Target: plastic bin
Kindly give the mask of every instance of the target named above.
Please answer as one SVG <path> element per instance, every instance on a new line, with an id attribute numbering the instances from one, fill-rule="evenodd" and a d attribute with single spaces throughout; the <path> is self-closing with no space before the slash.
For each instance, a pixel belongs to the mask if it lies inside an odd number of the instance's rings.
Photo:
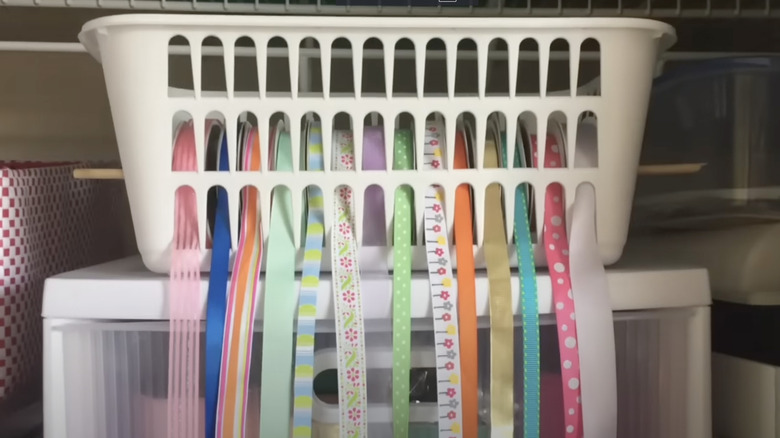
<path id="1" fill-rule="evenodd" d="M 166 406 L 168 348 L 167 277 L 147 271 L 138 256 L 55 276 L 47 280 L 44 310 L 46 361 L 45 429 L 47 438 L 121 438 L 154 437 L 165 432 L 165 408 L 160 412 L 152 406 Z M 710 347 L 709 288 L 705 269 L 641 268 L 626 266 L 606 272 L 614 312 L 619 409 L 619 437 L 644 438 L 710 438 Z M 369 380 L 369 436 L 378 438 L 391 437 L 390 370 L 385 368 L 391 363 L 391 306 L 385 305 L 393 293 L 378 280 L 365 282 L 375 296 L 365 310 Z M 416 401 L 410 414 L 415 438 L 426 438 L 431 426 L 436 424 L 437 412 L 432 391 L 435 376 L 419 372 L 435 364 L 430 300 L 421 293 L 413 293 L 412 313 L 412 367 L 418 369 L 410 397 Z M 313 413 L 320 438 L 329 438 L 338 421 L 332 374 L 335 367 L 334 320 L 331 285 L 327 273 L 318 291 L 317 348 L 315 390 L 318 396 Z M 553 381 L 560 386 L 559 363 L 550 276 L 541 272 L 539 310 L 542 322 L 541 355 L 542 372 L 552 381 L 543 384 L 542 415 L 553 427 L 543 426 L 543 432 L 563 432 L 563 423 L 555 422 L 559 392 L 548 388 Z M 488 368 L 489 348 L 487 275 L 483 272 L 477 276 L 477 308 L 480 319 L 479 360 L 482 388 L 489 388 Z M 522 424 L 522 366 L 515 369 L 516 425 Z M 249 387 L 257 388 L 261 359 L 254 355 Z M 422 274 L 413 278 L 413 291 L 427 291 L 428 278 Z M 516 320 L 515 355 L 522 355 L 520 316 Z M 520 283 L 515 283 L 512 291 L 515 313 L 519 314 Z M 483 422 L 490 420 L 486 408 L 490 398 L 486 390 L 482 396 Z M 201 281 L 201 307 L 205 313 L 208 282 Z M 254 354 L 261 354 L 262 332 L 257 332 Z M 519 438 L 523 428 L 515 428 Z M 559 438 L 545 433 L 544 438 Z"/>
<path id="2" fill-rule="evenodd" d="M 697 229 L 778 220 L 780 216 L 780 127 L 775 119 L 780 110 L 780 57 L 746 57 L 713 60 L 693 63 L 671 70 L 655 80 L 651 96 L 641 160 L 641 164 L 703 164 L 700 170 L 694 173 L 639 178 L 636 188 L 636 199 L 633 214 L 633 225 L 638 228 L 684 228 Z"/>
<path id="3" fill-rule="evenodd" d="M 167 430 L 167 324 L 155 322 L 124 323 L 117 322 L 70 325 L 62 328 L 64 360 L 67 437 L 92 438 L 165 438 Z M 661 339 L 660 334 L 685 331 L 686 313 L 673 313 L 657 318 L 651 314 L 617 316 L 616 338 L 620 346 L 618 352 L 619 402 L 619 436 L 639 438 L 688 438 L 682 421 L 688 414 L 684 400 L 688 397 L 686 385 L 680 385 L 687 371 L 681 359 L 685 344 L 676 343 L 677 350 L 661 350 L 658 345 L 672 345 L 668 339 Z M 413 386 L 410 432 L 411 438 L 429 438 L 437 436 L 435 357 L 432 331 L 417 331 L 413 336 L 412 377 L 418 379 Z M 558 359 L 554 325 L 546 325 L 542 331 L 542 438 L 561 438 L 565 436 L 562 405 L 560 371 L 555 369 Z M 315 385 L 314 436 L 324 438 L 338 438 L 338 408 L 332 396 L 328 403 L 327 369 L 335 369 L 335 336 L 331 333 L 319 333 L 315 355 L 315 371 L 318 375 Z M 392 346 L 374 344 L 368 351 L 369 437 L 392 438 L 392 405 L 382 403 L 384 393 L 390 391 L 390 370 L 377 368 L 392 355 Z M 250 431 L 257 427 L 259 412 L 259 368 L 253 364 L 248 411 L 248 426 Z M 489 334 L 486 328 L 480 331 L 482 388 L 489 388 L 487 369 Z M 522 436 L 522 378 L 516 380 L 516 430 Z M 489 394 L 482 391 L 481 424 L 489 424 Z M 259 358 L 260 344 L 256 343 L 252 350 Z M 487 426 L 479 437 L 489 437 Z M 519 356 L 523 348 L 519 344 L 515 349 Z M 520 326 L 515 338 L 521 340 Z"/>

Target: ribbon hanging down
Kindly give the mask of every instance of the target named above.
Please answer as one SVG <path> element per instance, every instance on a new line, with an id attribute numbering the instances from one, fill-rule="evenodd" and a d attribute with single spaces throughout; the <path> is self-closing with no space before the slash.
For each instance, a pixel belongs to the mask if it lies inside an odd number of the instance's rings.
<path id="1" fill-rule="evenodd" d="M 294 221 L 292 210 L 292 195 L 287 187 L 278 186 L 273 189 L 270 229 L 266 270 L 264 298 L 261 397 L 260 435 L 266 437 L 290 437 L 290 432 L 292 371 L 293 367 L 294 319 L 297 300 L 295 294 L 295 269 L 296 251 L 293 234 Z M 276 165 L 274 171 L 293 172 L 292 148 L 289 132 L 278 130 L 275 152 Z"/>
<path id="2" fill-rule="evenodd" d="M 260 208 L 259 193 L 255 187 L 247 187 L 242 190 L 242 206 L 239 242 L 236 254 L 228 298 L 225 331 L 224 332 L 216 431 L 217 438 L 232 438 L 245 436 L 247 392 L 253 335 L 253 327 L 258 289 L 263 240 L 260 218 Z M 260 171 L 260 138 L 257 128 L 252 128 L 242 145 L 243 151 L 240 165 L 243 170 Z"/>
<path id="3" fill-rule="evenodd" d="M 448 239 L 448 230 L 444 210 L 444 192 L 441 187 L 433 186 L 428 188 L 425 194 L 425 206 L 424 219 L 426 252 L 433 314 L 437 378 L 437 392 L 439 419 L 439 438 L 462 437 L 462 398 L 460 376 L 460 342 L 458 334 L 458 290 L 454 283 Z M 424 170 L 440 169 L 444 159 L 443 152 L 444 134 L 443 123 L 429 120 L 426 124 L 424 151 Z"/>
<path id="4" fill-rule="evenodd" d="M 302 270 L 298 315 L 295 359 L 293 419 L 293 438 L 312 438 L 313 383 L 314 377 L 314 350 L 317 306 L 317 292 L 319 287 L 323 245 L 324 241 L 324 226 L 323 193 L 318 187 L 308 187 L 306 191 L 307 221 L 305 239 L 305 249 Z M 310 171 L 324 171 L 322 136 L 320 122 L 311 122 L 304 133 L 306 169 Z"/>
<path id="5" fill-rule="evenodd" d="M 393 291 L 393 396 L 393 438 L 409 438 L 409 405 L 411 354 L 411 278 L 413 234 L 415 230 L 413 208 L 413 190 L 408 186 L 396 188 L 394 203 L 394 219 L 393 248 L 394 252 Z M 411 170 L 414 166 L 414 151 L 411 130 L 397 130 L 395 134 L 393 170 Z"/>
<path id="6" fill-rule="evenodd" d="M 362 304 L 362 295 L 357 255 L 358 247 L 355 234 L 354 195 L 353 190 L 348 186 L 339 186 L 334 197 L 334 217 L 331 243 L 332 253 L 332 274 L 336 327 L 337 354 L 338 358 L 339 412 L 340 436 L 347 438 L 367 438 L 366 360 Z M 354 171 L 355 162 L 353 137 L 350 131 L 334 130 L 333 135 L 332 162 L 336 171 Z"/>
<path id="7" fill-rule="evenodd" d="M 477 437 L 479 421 L 478 368 L 478 353 L 475 268 L 473 248 L 474 242 L 471 190 L 465 183 L 456 189 L 455 203 L 454 234 L 458 265 L 457 269 L 459 320 L 462 407 L 462 428 L 464 437 Z M 456 132 L 454 154 L 454 169 L 465 169 L 470 167 L 470 156 L 466 130 L 461 126 Z"/>
<path id="8" fill-rule="evenodd" d="M 511 284 L 501 187 L 497 184 L 492 184 L 486 188 L 485 203 L 485 240 L 484 245 L 489 285 L 490 332 L 490 402 L 491 438 L 509 438 L 513 436 L 514 424 L 514 353 L 514 327 L 511 294 Z M 485 145 L 484 168 L 498 168 L 503 166 L 500 160 L 499 139 L 488 138 Z"/>
<path id="9" fill-rule="evenodd" d="M 540 349 L 540 334 L 538 308 L 538 295 L 533 247 L 530 231 L 528 199 L 529 187 L 527 183 L 517 186 L 515 192 L 514 231 L 520 281 L 523 346 L 523 438 L 536 438 L 540 436 L 541 372 Z M 530 143 L 526 141 L 525 131 L 519 126 L 515 152 L 514 167 L 526 167 L 528 163 L 526 159 L 525 148 L 530 148 Z"/>
<path id="10" fill-rule="evenodd" d="M 207 302 L 205 342 L 206 342 L 205 372 L 205 416 L 206 438 L 214 438 L 216 431 L 216 421 L 220 373 L 226 310 L 228 277 L 231 243 L 229 212 L 227 191 L 219 186 L 216 191 L 216 205 L 214 221 L 211 264 Z M 229 171 L 227 138 L 222 125 L 215 122 L 209 130 L 209 139 L 216 137 L 217 150 L 215 167 L 221 171 Z M 246 134 L 248 127 L 242 125 L 239 145 Z"/>
<path id="11" fill-rule="evenodd" d="M 553 299 L 555 307 L 563 385 L 563 399 L 566 437 L 582 438 L 582 428 L 580 382 L 579 349 L 577 341 L 576 314 L 571 285 L 569 266 L 569 252 L 565 220 L 565 200 L 562 186 L 558 183 L 553 183 L 547 188 L 545 198 L 543 239 L 552 285 Z M 565 166 L 564 148 L 553 135 L 548 135 L 546 141 L 545 168 L 555 168 Z M 536 162 L 537 138 L 532 136 L 535 166 Z"/>
<path id="12" fill-rule="evenodd" d="M 200 247 L 198 225 L 197 196 L 191 187 L 180 187 L 175 192 L 174 237 L 170 274 L 170 314 L 168 394 L 168 438 L 188 438 L 199 435 L 198 430 L 200 307 Z M 191 120 L 178 126 L 174 141 L 172 171 L 197 171 L 197 164 L 194 126 Z"/>
<path id="13" fill-rule="evenodd" d="M 595 191 L 591 185 L 583 184 L 577 188 L 572 214 L 571 239 L 571 278 L 574 301 L 577 311 L 576 326 L 579 337 L 580 357 L 580 369 L 582 381 L 583 433 L 584 438 L 615 438 L 617 434 L 617 383 L 614 329 L 611 302 L 608 292 L 605 269 L 601 261 L 596 235 Z"/>
<path id="14" fill-rule="evenodd" d="M 580 346 L 580 369 L 582 380 L 583 430 L 585 438 L 614 438 L 617 434 L 617 386 L 614 329 L 611 302 L 608 291 L 605 269 L 601 261 L 596 232 L 596 208 L 595 189 L 589 184 L 582 184 L 577 188 L 572 211 L 570 258 L 572 287 L 577 314 L 576 323 Z M 598 144 L 596 120 L 592 117 L 584 117 L 578 125 L 574 165 L 578 167 L 597 167 Z"/>

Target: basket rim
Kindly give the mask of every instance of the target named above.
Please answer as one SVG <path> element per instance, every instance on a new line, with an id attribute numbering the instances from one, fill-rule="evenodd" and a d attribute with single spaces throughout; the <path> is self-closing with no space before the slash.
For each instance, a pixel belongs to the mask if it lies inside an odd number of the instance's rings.
<path id="1" fill-rule="evenodd" d="M 606 18 L 592 17 L 482 17 L 478 19 L 467 17 L 438 17 L 434 20 L 429 17 L 397 17 L 393 16 L 373 17 L 349 16 L 276 15 L 242 15 L 142 14 L 115 15 L 96 18 L 85 23 L 79 35 L 80 39 L 91 53 L 96 49 L 94 39 L 89 36 L 96 31 L 119 27 L 195 27 L 208 26 L 211 31 L 244 27 L 257 27 L 305 29 L 312 34 L 324 29 L 343 30 L 357 30 L 398 29 L 404 31 L 429 31 L 433 29 L 468 30 L 490 30 L 496 33 L 516 31 L 519 29 L 552 31 L 577 29 L 582 30 L 611 30 L 615 29 L 655 31 L 661 40 L 660 50 L 666 50 L 677 41 L 676 31 L 670 24 L 651 19 L 627 17 Z"/>

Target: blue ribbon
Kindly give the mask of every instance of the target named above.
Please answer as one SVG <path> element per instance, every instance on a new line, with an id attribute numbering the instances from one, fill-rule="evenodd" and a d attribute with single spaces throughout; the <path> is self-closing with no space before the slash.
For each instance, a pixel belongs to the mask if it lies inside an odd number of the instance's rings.
<path id="1" fill-rule="evenodd" d="M 515 197 L 514 228 L 518 261 L 518 267 L 521 283 L 521 298 L 523 341 L 523 391 L 524 405 L 523 438 L 538 438 L 540 434 L 540 341 L 538 307 L 538 296 L 533 248 L 530 232 L 528 201 L 526 195 L 528 188 L 528 183 L 523 183 L 516 188 Z M 529 163 L 522 163 L 520 154 L 524 153 L 522 134 L 518 129 L 518 140 L 516 145 L 514 167 L 529 167 Z"/>
<path id="2" fill-rule="evenodd" d="M 213 235 L 212 254 L 207 304 L 205 376 L 205 416 L 206 438 L 215 438 L 215 432 L 223 338 L 226 314 L 226 309 L 228 278 L 228 268 L 231 246 L 229 212 L 227 193 L 224 188 L 217 187 L 217 195 L 216 212 Z M 224 134 L 220 148 L 218 171 L 229 171 L 227 135 Z"/>

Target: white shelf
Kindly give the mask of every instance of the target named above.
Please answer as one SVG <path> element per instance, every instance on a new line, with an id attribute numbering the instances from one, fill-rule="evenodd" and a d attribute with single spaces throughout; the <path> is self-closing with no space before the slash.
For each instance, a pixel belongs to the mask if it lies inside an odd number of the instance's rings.
<path id="1" fill-rule="evenodd" d="M 48 318 L 83 319 L 166 320 L 168 315 L 167 300 L 168 276 L 153 273 L 144 268 L 139 257 L 133 257 L 58 275 L 46 280 L 43 308 L 43 317 Z M 699 268 L 638 268 L 623 266 L 607 270 L 608 285 L 614 311 L 639 310 L 704 306 L 711 304 L 707 271 Z M 365 319 L 390 319 L 392 288 L 391 275 L 366 274 L 361 279 L 364 297 Z M 412 282 L 412 318 L 431 318 L 431 311 L 427 277 L 424 272 L 414 272 Z M 330 273 L 323 273 L 320 283 L 317 318 L 322 319 L 333 319 Z M 550 279 L 546 272 L 540 272 L 538 277 L 539 299 L 539 313 L 553 314 Z M 477 307 L 479 315 L 488 315 L 488 283 L 485 271 L 477 272 Z M 519 313 L 519 283 L 516 279 L 512 282 L 513 308 Z M 204 318 L 208 284 L 208 276 L 202 278 L 201 299 Z M 262 317 L 262 297 L 257 312 L 258 318 Z"/>
<path id="2" fill-rule="evenodd" d="M 659 1 L 622 1 L 604 2 L 594 1 L 565 2 L 558 0 L 511 1 L 507 0 L 458 0 L 444 4 L 436 0 L 346 0 L 331 2 L 320 0 L 286 0 L 282 2 L 256 1 L 159 0 L 0 0 L 0 6 L 17 6 L 37 8 L 81 8 L 111 12 L 124 10 L 188 12 L 199 13 L 333 15 L 440 16 L 464 16 L 475 17 L 498 16 L 519 16 L 542 17 L 556 16 L 575 17 L 592 17 L 700 18 L 707 19 L 728 18 L 732 19 L 743 18 L 749 19 L 777 17 L 779 12 L 774 2 L 767 0 L 756 2 L 743 2 L 739 0 L 712 0 L 705 2 L 681 0 L 663 2 Z"/>

